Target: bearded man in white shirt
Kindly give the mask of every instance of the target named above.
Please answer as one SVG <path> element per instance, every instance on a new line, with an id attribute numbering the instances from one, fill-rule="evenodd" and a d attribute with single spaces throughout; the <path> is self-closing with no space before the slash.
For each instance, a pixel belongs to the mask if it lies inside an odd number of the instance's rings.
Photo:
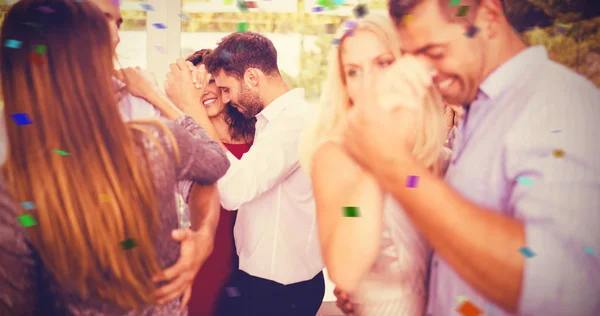
<path id="1" fill-rule="evenodd" d="M 172 65 L 165 84 L 167 94 L 175 104 L 192 117 L 212 135 L 216 135 L 208 119 L 205 108 L 193 96 L 194 83 L 201 86 L 214 80 L 236 108 L 247 117 L 257 117 L 255 138 L 251 149 L 239 160 L 227 151 L 231 166 L 227 173 L 217 183 L 222 206 L 229 210 L 238 210 L 234 234 L 240 269 L 236 278 L 242 304 L 243 315 L 262 315 L 311 316 L 316 314 L 323 300 L 325 285 L 322 270 L 324 266 L 317 237 L 316 216 L 313 194 L 309 175 L 299 165 L 298 143 L 301 132 L 314 117 L 313 108 L 305 101 L 303 89 L 290 89 L 280 74 L 277 64 L 277 52 L 271 40 L 257 33 L 246 32 L 231 34 L 223 39 L 215 50 L 203 60 L 206 67 L 192 73 L 183 59 Z"/>

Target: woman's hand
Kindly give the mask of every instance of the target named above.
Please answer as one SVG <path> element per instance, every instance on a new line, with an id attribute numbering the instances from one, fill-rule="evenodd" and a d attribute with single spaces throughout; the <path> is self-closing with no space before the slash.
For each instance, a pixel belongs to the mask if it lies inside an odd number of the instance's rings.
<path id="1" fill-rule="evenodd" d="M 348 315 L 352 316 L 354 312 L 354 305 L 350 302 L 347 294 L 336 287 L 334 290 L 334 295 L 335 295 L 337 299 L 336 304 L 339 309 L 346 315 Z"/>
<path id="2" fill-rule="evenodd" d="M 121 81 L 125 83 L 128 91 L 133 95 L 137 97 L 143 98 L 149 101 L 153 96 L 153 94 L 159 93 L 158 86 L 154 75 L 144 71 L 139 67 L 134 68 L 125 68 L 118 70 L 115 76 Z"/>
<path id="3" fill-rule="evenodd" d="M 170 70 L 167 74 L 167 78 L 165 82 L 165 92 L 172 102 L 183 111 L 186 112 L 186 108 L 193 107 L 202 107 L 200 101 L 206 87 L 210 80 L 210 76 L 202 64 L 198 69 L 191 63 L 182 59 L 178 59 L 177 62 L 170 65 Z"/>

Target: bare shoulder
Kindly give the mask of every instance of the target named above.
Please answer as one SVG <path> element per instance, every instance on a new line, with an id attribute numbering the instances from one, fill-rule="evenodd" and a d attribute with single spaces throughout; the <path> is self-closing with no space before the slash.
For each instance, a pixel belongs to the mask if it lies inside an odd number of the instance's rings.
<path id="1" fill-rule="evenodd" d="M 363 171 L 358 164 L 348 155 L 341 145 L 332 142 L 328 142 L 323 144 L 315 151 L 311 173 L 313 181 L 325 184 L 330 184 L 335 182 L 338 185 L 348 185 L 355 182 Z"/>

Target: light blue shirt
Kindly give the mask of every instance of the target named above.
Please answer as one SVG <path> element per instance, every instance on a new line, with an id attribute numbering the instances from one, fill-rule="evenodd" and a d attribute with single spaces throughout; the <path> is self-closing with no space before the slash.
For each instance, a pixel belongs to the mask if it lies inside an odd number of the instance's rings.
<path id="1" fill-rule="evenodd" d="M 525 224 L 526 244 L 536 255 L 525 262 L 521 296 L 517 315 L 536 316 L 577 316 L 600 315 L 600 192 L 600 90 L 589 81 L 566 67 L 548 59 L 545 48 L 539 46 L 528 48 L 505 63 L 487 77 L 480 87 L 480 92 L 459 128 L 454 144 L 452 161 L 445 180 L 463 196 L 477 204 L 521 221 Z M 456 297 L 463 296 L 480 309 L 484 315 L 511 315 L 495 306 L 462 279 L 443 258 L 436 254 L 432 260 L 428 314 L 433 316 L 460 315 L 456 310 L 462 304 Z M 517 248 L 514 255 L 521 255 Z M 466 226 L 470 219 L 464 218 Z"/>

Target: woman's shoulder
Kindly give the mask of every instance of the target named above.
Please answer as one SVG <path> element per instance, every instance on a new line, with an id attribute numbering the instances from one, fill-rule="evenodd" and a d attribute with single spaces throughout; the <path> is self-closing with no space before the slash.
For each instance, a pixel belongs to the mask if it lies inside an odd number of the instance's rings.
<path id="1" fill-rule="evenodd" d="M 322 174 L 327 177 L 331 176 L 335 176 L 338 181 L 350 181 L 359 176 L 362 170 L 358 164 L 350 157 L 341 144 L 333 141 L 328 141 L 319 145 L 315 151 L 312 164 L 312 172 L 316 174 Z"/>

